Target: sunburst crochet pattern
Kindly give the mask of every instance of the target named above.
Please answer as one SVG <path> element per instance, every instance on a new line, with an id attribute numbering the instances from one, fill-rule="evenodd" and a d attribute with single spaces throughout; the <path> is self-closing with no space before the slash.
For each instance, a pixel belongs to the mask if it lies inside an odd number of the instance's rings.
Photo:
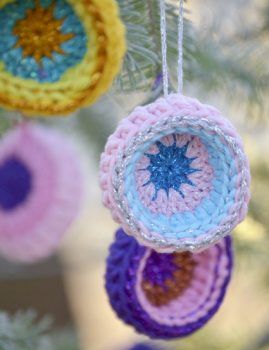
<path id="1" fill-rule="evenodd" d="M 193 251 L 204 249 L 230 233 L 236 225 L 242 221 L 246 215 L 250 196 L 250 170 L 240 137 L 230 122 L 221 115 L 219 111 L 194 99 L 177 94 L 172 94 L 165 98 L 161 98 L 146 106 L 136 108 L 127 118 L 122 120 L 116 130 L 108 139 L 100 164 L 100 183 L 103 193 L 103 203 L 111 212 L 114 219 L 123 227 L 127 234 L 134 236 L 139 242 L 160 252 Z"/>
<path id="2" fill-rule="evenodd" d="M 110 86 L 120 68 L 125 49 L 125 31 L 119 17 L 117 3 L 113 0 L 6 0 L 0 0 L 0 25 L 2 29 L 0 48 L 0 105 L 8 109 L 17 110 L 27 115 L 37 115 L 46 116 L 67 114 L 81 107 L 86 106 L 96 101 Z"/>
<path id="3" fill-rule="evenodd" d="M 40 4 L 39 0 L 35 0 L 35 8 L 27 10 L 25 18 L 17 21 L 13 29 L 13 33 L 18 39 L 15 48 L 21 48 L 23 57 L 33 57 L 38 64 L 42 65 L 41 61 L 43 57 L 45 58 L 53 59 L 53 53 L 66 54 L 61 45 L 65 42 L 75 37 L 75 33 L 63 33 L 60 29 L 64 22 L 65 18 L 58 19 L 54 17 L 55 4 L 55 0 L 46 8 L 43 8 Z"/>
<path id="4" fill-rule="evenodd" d="M 185 197 L 184 193 L 180 189 L 183 184 L 187 184 L 191 186 L 195 186 L 188 176 L 200 170 L 198 169 L 192 168 L 191 164 L 197 157 L 187 157 L 186 154 L 189 145 L 189 141 L 182 147 L 177 147 L 177 140 L 175 134 L 173 136 L 173 144 L 168 146 L 159 141 L 155 142 L 158 149 L 158 153 L 154 154 L 145 153 L 145 156 L 149 159 L 150 163 L 146 168 L 141 170 L 150 172 L 150 178 L 143 186 L 153 184 L 155 191 L 152 201 L 157 200 L 158 192 L 162 190 L 166 192 L 167 197 L 169 197 L 169 190 L 172 189 L 178 192 L 183 197 Z"/>

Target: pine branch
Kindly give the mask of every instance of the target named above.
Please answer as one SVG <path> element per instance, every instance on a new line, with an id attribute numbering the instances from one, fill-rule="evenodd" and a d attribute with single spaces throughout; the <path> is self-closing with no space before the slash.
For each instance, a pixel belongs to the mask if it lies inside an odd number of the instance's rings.
<path id="1" fill-rule="evenodd" d="M 263 92 L 269 89 L 268 71 L 260 69 L 263 57 L 257 57 L 253 65 L 249 57 L 253 54 L 250 50 L 251 43 L 245 42 L 242 50 L 242 43 L 235 42 L 235 45 L 231 45 L 232 40 L 226 44 L 220 41 L 215 43 L 209 30 L 204 36 L 195 28 L 189 20 L 185 17 L 184 22 L 184 83 L 200 83 L 203 90 L 212 91 L 217 90 L 231 92 L 232 98 L 239 97 L 242 92 L 248 96 L 250 102 L 254 101 L 260 103 Z M 154 82 L 161 72 L 161 61 L 159 5 L 158 0 L 118 0 L 122 17 L 127 29 L 127 37 L 128 49 L 122 70 L 115 87 L 124 93 L 136 90 L 146 90 L 151 89 Z M 172 86 L 176 84 L 177 45 L 178 1 L 169 1 L 167 5 L 167 33 L 168 61 L 170 69 L 170 79 Z"/>
<path id="2" fill-rule="evenodd" d="M 49 334 L 51 328 L 52 322 L 51 318 L 45 317 L 38 322 L 36 312 L 32 311 L 28 311 L 26 312 L 17 312 L 14 316 L 10 316 L 4 312 L 0 312 L 0 349 L 3 350 L 78 350 L 75 338 L 69 333 Z"/>
<path id="3" fill-rule="evenodd" d="M 116 87 L 123 91 L 132 91 L 136 89 L 141 90 L 148 86 L 150 78 L 156 74 L 156 67 L 158 66 L 159 56 L 155 49 L 153 36 L 151 35 L 151 31 L 148 14 L 149 10 L 147 1 L 133 0 L 118 0 L 121 11 L 121 16 L 125 24 L 127 31 L 127 40 L 128 48 L 123 67 L 118 80 L 116 82 Z"/>
<path id="4" fill-rule="evenodd" d="M 29 311 L 24 313 L 19 312 L 13 317 L 9 316 L 5 313 L 1 312 L 0 315 L 0 350 L 29 350 L 33 349 L 40 350 L 53 350 L 52 345 L 46 335 L 47 330 L 48 331 L 51 324 L 51 320 L 49 318 L 45 318 L 40 321 L 35 323 L 36 319 L 36 313 L 33 311 Z"/>

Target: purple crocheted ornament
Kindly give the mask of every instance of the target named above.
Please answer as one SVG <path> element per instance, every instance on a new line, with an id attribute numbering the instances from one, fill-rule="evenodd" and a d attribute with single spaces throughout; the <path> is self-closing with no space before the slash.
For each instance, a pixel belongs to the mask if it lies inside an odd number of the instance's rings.
<path id="1" fill-rule="evenodd" d="M 119 229 L 116 234 L 116 239 L 110 249 L 110 253 L 107 260 L 106 281 L 106 288 L 111 305 L 119 317 L 128 324 L 133 326 L 137 331 L 155 339 L 169 339 L 187 336 L 202 327 L 206 322 L 210 320 L 220 307 L 230 280 L 233 263 L 231 241 L 229 236 L 223 239 L 217 244 L 199 253 L 182 252 L 178 253 L 160 254 L 148 248 L 139 245 L 135 239 L 125 234 L 123 230 Z"/>
<path id="2" fill-rule="evenodd" d="M 103 193 L 103 204 L 111 210 L 113 217 L 124 229 L 126 233 L 135 237 L 143 244 L 160 252 L 187 251 L 198 251 L 207 247 L 229 234 L 237 224 L 243 220 L 246 214 L 250 195 L 249 189 L 250 175 L 248 162 L 244 152 L 242 142 L 234 127 L 213 107 L 205 105 L 194 99 L 177 94 L 172 94 L 165 98 L 161 98 L 146 106 L 138 107 L 120 123 L 114 134 L 110 136 L 101 159 L 100 170 L 100 183 Z"/>
<path id="3" fill-rule="evenodd" d="M 152 344 L 140 343 L 135 345 L 130 349 L 128 350 L 163 350 L 159 347 L 153 346 Z"/>

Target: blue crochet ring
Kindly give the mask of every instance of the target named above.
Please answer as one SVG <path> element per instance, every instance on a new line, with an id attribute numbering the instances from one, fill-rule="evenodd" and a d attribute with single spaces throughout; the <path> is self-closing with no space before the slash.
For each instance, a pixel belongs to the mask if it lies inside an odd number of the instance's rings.
<path id="1" fill-rule="evenodd" d="M 194 99 L 178 94 L 171 94 L 166 98 L 161 98 L 148 105 L 136 108 L 127 118 L 122 120 L 114 133 L 109 138 L 101 158 L 100 169 L 100 182 L 103 193 L 103 204 L 110 209 L 113 217 L 123 228 L 127 234 L 133 236 L 142 244 L 161 252 L 186 251 L 198 251 L 206 248 L 228 235 L 245 218 L 250 197 L 250 175 L 248 161 L 244 152 L 242 141 L 234 127 L 214 107 L 205 105 Z"/>

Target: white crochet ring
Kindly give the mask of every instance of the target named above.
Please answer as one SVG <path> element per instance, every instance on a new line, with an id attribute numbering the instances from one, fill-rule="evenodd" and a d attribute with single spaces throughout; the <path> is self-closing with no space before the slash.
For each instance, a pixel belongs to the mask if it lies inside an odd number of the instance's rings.
<path id="1" fill-rule="evenodd" d="M 193 251 L 204 249 L 229 234 L 236 225 L 245 218 L 250 195 L 249 187 L 250 181 L 250 174 L 248 161 L 243 150 L 242 142 L 233 126 L 213 107 L 202 104 L 196 100 L 177 94 L 170 94 L 167 99 L 161 98 L 153 103 L 143 107 L 138 107 L 125 119 L 120 124 L 115 132 L 109 139 L 101 158 L 100 173 L 100 182 L 103 193 L 103 204 L 111 210 L 114 220 L 121 224 L 127 233 L 136 237 L 139 242 L 160 252 Z"/>

